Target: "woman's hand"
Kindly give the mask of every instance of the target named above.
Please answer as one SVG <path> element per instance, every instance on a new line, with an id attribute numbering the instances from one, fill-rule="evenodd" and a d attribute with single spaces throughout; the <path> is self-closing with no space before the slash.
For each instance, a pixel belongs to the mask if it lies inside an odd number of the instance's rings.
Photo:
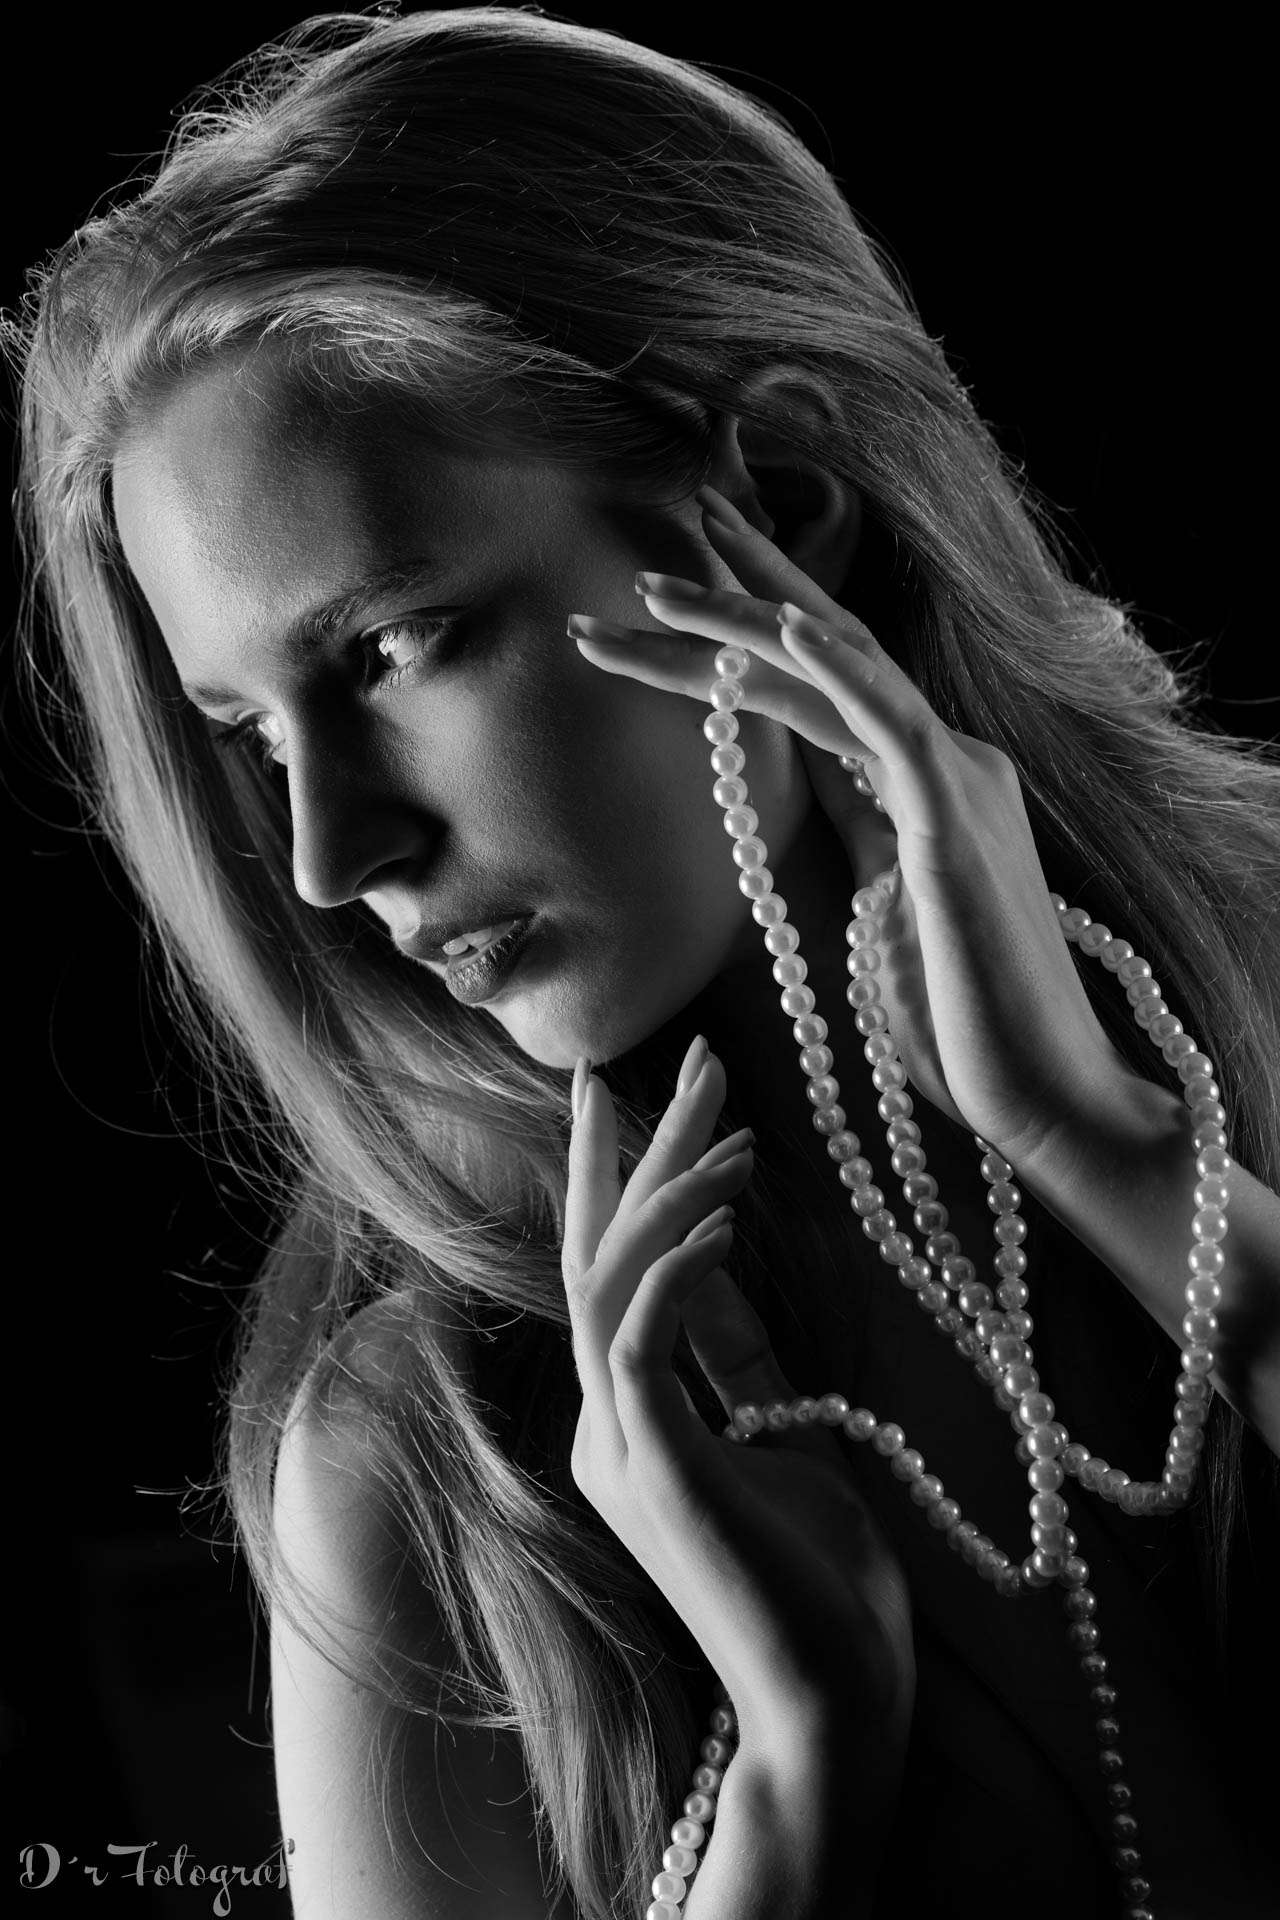
<path id="1" fill-rule="evenodd" d="M 734 1701 L 742 1743 L 787 1754 L 835 1728 L 889 1789 L 904 1747 L 914 1694 L 914 1666 L 906 1580 L 859 1497 L 836 1437 L 818 1425 L 745 1445 L 711 1433 L 687 1400 L 671 1364 L 682 1316 L 696 1357 L 728 1415 L 739 1404 L 797 1397 L 771 1351 L 766 1329 L 722 1268 L 732 1240 L 729 1203 L 751 1176 L 749 1135 L 707 1146 L 725 1095 L 724 1069 L 699 1038 L 686 1056 L 677 1092 L 624 1190 L 619 1185 L 617 1119 L 606 1087 L 578 1064 L 563 1259 L 582 1405 L 570 1464 L 576 1484 L 684 1620 Z"/>
<path id="2" fill-rule="evenodd" d="M 1006 1154 L 1016 1167 L 1039 1160 L 1060 1128 L 1069 1133 L 1117 1092 L 1131 1072 L 1095 1016 L 1063 934 L 1032 836 L 1016 771 L 1004 752 L 946 727 L 913 683 L 856 617 L 833 601 L 716 493 L 702 489 L 706 538 L 746 591 L 711 589 L 654 575 L 637 578 L 647 607 L 664 628 L 624 629 L 576 616 L 570 628 L 588 661 L 704 703 L 713 682 L 715 651 L 732 642 L 752 655 L 742 709 L 780 721 L 797 734 L 815 791 L 851 854 L 871 806 L 837 762 L 840 754 L 860 758 L 894 828 L 901 879 L 883 924 L 881 994 L 909 1079 L 934 1105 Z"/>

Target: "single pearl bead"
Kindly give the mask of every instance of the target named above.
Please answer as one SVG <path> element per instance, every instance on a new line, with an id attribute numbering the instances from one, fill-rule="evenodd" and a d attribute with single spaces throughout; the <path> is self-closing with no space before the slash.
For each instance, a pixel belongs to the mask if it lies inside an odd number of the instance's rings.
<path id="1" fill-rule="evenodd" d="M 993 1225 L 993 1237 L 1003 1245 L 1017 1245 L 1026 1239 L 1027 1225 L 1025 1219 L 1016 1214 L 1008 1214 L 998 1217 Z"/>
<path id="2" fill-rule="evenodd" d="M 996 1300 L 1000 1307 L 1007 1310 L 1018 1310 L 1025 1306 L 1029 1298 L 1029 1289 L 1025 1283 L 1020 1280 L 1005 1280 L 996 1289 Z"/>
<path id="3" fill-rule="evenodd" d="M 852 975 L 875 972 L 880 969 L 881 961 L 878 951 L 871 947 L 864 947 L 853 951 L 849 954 L 846 964 L 848 972 Z"/>
<path id="4" fill-rule="evenodd" d="M 697 1856 L 693 1849 L 672 1845 L 667 1848 L 663 1855 L 663 1867 L 669 1871 L 682 1874 L 687 1878 L 693 1873 L 697 1863 Z"/>
<path id="5" fill-rule="evenodd" d="M 926 1172 L 921 1172 L 906 1176 L 903 1182 L 903 1194 L 908 1203 L 915 1208 L 925 1201 L 935 1198 L 938 1191 L 938 1182 L 934 1176 Z"/>
<path id="6" fill-rule="evenodd" d="M 804 1046 L 821 1043 L 826 1040 L 828 1033 L 827 1023 L 821 1016 L 810 1014 L 802 1016 L 795 1021 L 792 1029 L 793 1037 L 799 1046 Z"/>
<path id="7" fill-rule="evenodd" d="M 1227 1214 L 1218 1207 L 1205 1207 L 1198 1210 L 1192 1218 L 1192 1234 L 1198 1240 L 1204 1242 L 1217 1242 L 1224 1238 L 1228 1230 Z"/>
<path id="8" fill-rule="evenodd" d="M 914 1103 L 911 1096 L 900 1090 L 893 1090 L 883 1094 L 877 1104 L 877 1111 L 881 1119 L 888 1122 L 895 1118 L 909 1116 L 914 1110 Z"/>
<path id="9" fill-rule="evenodd" d="M 1085 910 L 1079 907 L 1072 907 L 1062 913 L 1059 918 L 1059 927 L 1066 938 L 1075 938 L 1091 924 L 1091 918 Z"/>
<path id="10" fill-rule="evenodd" d="M 1211 1176 L 1198 1181 L 1193 1191 L 1193 1202 L 1197 1209 L 1213 1208 L 1225 1209 L 1228 1204 L 1230 1194 L 1227 1182 L 1219 1178 Z"/>
<path id="11" fill-rule="evenodd" d="M 748 786 L 746 780 L 733 775 L 720 777 L 713 786 L 713 797 L 718 805 L 727 809 L 733 809 L 740 806 L 748 800 Z"/>
<path id="12" fill-rule="evenodd" d="M 939 1281 L 931 1281 L 922 1286 L 917 1293 L 917 1301 L 922 1310 L 931 1313 L 941 1312 L 946 1306 L 949 1297 L 945 1286 Z"/>
<path id="13" fill-rule="evenodd" d="M 1127 941 L 1113 937 L 1103 949 L 1100 956 L 1102 963 L 1109 971 L 1116 972 L 1123 961 L 1132 956 L 1134 952 L 1132 945 Z"/>
<path id="14" fill-rule="evenodd" d="M 1097 956 L 1113 940 L 1111 930 L 1101 923 L 1093 922 L 1080 933 L 1077 944 L 1082 952 L 1091 957 Z"/>
<path id="15" fill-rule="evenodd" d="M 741 839 L 754 835 L 759 823 L 759 817 L 755 809 L 749 806 L 733 806 L 726 811 L 722 823 L 726 831 L 737 839 Z"/>
<path id="16" fill-rule="evenodd" d="M 900 1268 L 913 1255 L 913 1245 L 909 1237 L 903 1232 L 899 1230 L 889 1233 L 880 1243 L 880 1256 L 886 1263 Z M 943 1331 L 955 1331 L 948 1326 Z"/>
<path id="17" fill-rule="evenodd" d="M 865 1035 L 883 1034 L 888 1025 L 888 1014 L 878 1002 L 857 1007 L 855 1014 L 855 1025 L 858 1031 Z"/>
<path id="18" fill-rule="evenodd" d="M 774 955 L 782 955 L 795 953 L 799 946 L 799 935 L 797 929 L 788 922 L 784 921 L 768 929 L 764 937 L 764 944 L 767 950 Z"/>
<path id="19" fill-rule="evenodd" d="M 763 927 L 772 927 L 782 922 L 786 918 L 787 902 L 779 895 L 771 893 L 753 902 L 751 912 L 754 921 Z"/>
<path id="20" fill-rule="evenodd" d="M 1013 1171 L 1009 1162 L 994 1150 L 989 1150 L 983 1155 L 980 1165 L 981 1175 L 989 1184 L 1009 1180 Z"/>
<path id="21" fill-rule="evenodd" d="M 838 1176 L 840 1183 L 851 1190 L 874 1185 L 872 1164 L 863 1156 L 859 1155 L 841 1165 Z"/>
<path id="22" fill-rule="evenodd" d="M 922 1454 L 916 1449 L 904 1447 L 891 1455 L 889 1468 L 896 1478 L 905 1482 L 917 1479 L 924 1473 L 925 1463 Z"/>
<path id="23" fill-rule="evenodd" d="M 900 1270 L 898 1277 L 900 1282 L 905 1288 L 920 1289 L 933 1284 L 930 1265 L 923 1257 L 917 1254 L 907 1261 Z"/>
<path id="24" fill-rule="evenodd" d="M 992 1290 L 984 1284 L 975 1280 L 970 1280 L 959 1287 L 958 1302 L 961 1309 L 966 1315 L 973 1317 L 993 1306 Z M 950 1280 L 952 1263 L 946 1263 L 944 1270 L 944 1278 Z"/>
<path id="25" fill-rule="evenodd" d="M 832 1137 L 846 1128 L 847 1115 L 844 1108 L 838 1102 L 815 1110 L 811 1116 L 811 1122 L 815 1131 L 824 1137 Z"/>
<path id="26" fill-rule="evenodd" d="M 885 1059 L 875 1066 L 871 1076 L 873 1084 L 880 1093 L 900 1089 L 905 1086 L 907 1079 L 906 1069 L 899 1060 Z"/>
<path id="27" fill-rule="evenodd" d="M 656 1901 L 663 1902 L 671 1901 L 679 1903 L 684 1898 L 686 1891 L 686 1881 L 683 1875 L 665 1870 L 655 1876 L 651 1884 L 651 1889 Z"/>
<path id="28" fill-rule="evenodd" d="M 733 860 L 740 867 L 746 869 L 761 869 L 767 856 L 767 849 L 762 839 L 754 835 L 749 835 L 736 841 L 731 850 Z"/>
<path id="29" fill-rule="evenodd" d="M 1058 1461 L 1045 1459 L 1036 1459 L 1028 1470 L 1028 1482 L 1039 1493 L 1053 1493 L 1062 1485 L 1065 1477 L 1063 1468 Z"/>
<path id="30" fill-rule="evenodd" d="M 772 971 L 774 980 L 781 986 L 793 986 L 802 984 L 807 976 L 808 969 L 806 961 L 798 953 L 789 953 L 781 956 L 773 962 Z"/>
<path id="31" fill-rule="evenodd" d="M 1218 1334 L 1218 1321 L 1212 1311 L 1206 1308 L 1196 1308 L 1185 1315 L 1181 1324 L 1183 1336 L 1191 1346 L 1209 1346 Z"/>
<path id="32" fill-rule="evenodd" d="M 827 1138 L 826 1149 L 830 1158 L 839 1164 L 846 1164 L 858 1156 L 860 1147 L 858 1136 L 848 1129 L 843 1129 Z"/>
<path id="33" fill-rule="evenodd" d="M 844 1429 L 850 1438 L 860 1441 L 869 1440 L 876 1430 L 877 1423 L 874 1414 L 864 1407 L 852 1409 L 844 1418 Z"/>
<path id="34" fill-rule="evenodd" d="M 806 1087 L 806 1096 L 813 1105 L 821 1107 L 830 1107 L 839 1097 L 839 1084 L 832 1075 L 825 1073 L 811 1077 Z"/>
<path id="35" fill-rule="evenodd" d="M 1220 1245 L 1214 1242 L 1196 1244 L 1187 1255 L 1187 1263 L 1193 1273 L 1198 1276 L 1213 1276 L 1221 1272 L 1225 1264 L 1225 1255 Z"/>
<path id="36" fill-rule="evenodd" d="M 863 1232 L 872 1240 L 881 1241 L 896 1230 L 896 1218 L 887 1208 L 880 1208 L 863 1217 Z"/>
<path id="37" fill-rule="evenodd" d="M 740 707 L 745 697 L 743 687 L 731 680 L 723 680 L 713 685 L 708 696 L 710 703 L 718 712 L 728 714 Z"/>
<path id="38" fill-rule="evenodd" d="M 714 670 L 717 676 L 739 679 L 747 673 L 751 664 L 751 657 L 744 649 L 730 644 L 720 648 L 713 659 Z"/>
<path id="39" fill-rule="evenodd" d="M 731 712 L 718 711 L 705 718 L 702 729 L 705 738 L 716 746 L 725 746 L 736 740 L 739 730 L 739 724 L 735 714 Z"/>
<path id="40" fill-rule="evenodd" d="M 645 1911 L 645 1920 L 680 1920 L 680 1909 L 673 1901 L 666 1899 L 652 1901 Z"/>
<path id="41" fill-rule="evenodd" d="M 755 867 L 740 872 L 738 880 L 739 890 L 748 898 L 754 900 L 765 896 L 772 892 L 773 884 L 773 875 L 767 867 Z"/>
<path id="42" fill-rule="evenodd" d="M 946 1532 L 959 1523 L 962 1517 L 961 1510 L 954 1500 L 944 1497 L 927 1508 L 926 1513 L 928 1524 L 938 1530 Z"/>
<path id="43" fill-rule="evenodd" d="M 745 755 L 743 749 L 735 744 L 715 747 L 710 757 L 713 770 L 720 776 L 734 776 L 740 773 L 745 763 Z"/>
<path id="44" fill-rule="evenodd" d="M 836 1393 L 823 1395 L 819 1402 L 819 1417 L 822 1423 L 828 1425 L 841 1424 L 850 1410 L 848 1401 L 843 1395 Z"/>
<path id="45" fill-rule="evenodd" d="M 1184 1055 L 1174 1063 L 1180 1080 L 1187 1086 L 1193 1080 L 1201 1077 L 1213 1078 L 1213 1063 L 1203 1052 L 1194 1051 Z"/>
<path id="46" fill-rule="evenodd" d="M 676 1821 L 670 1830 L 670 1838 L 675 1844 L 696 1850 L 701 1847 L 705 1838 L 705 1827 L 699 1820 L 692 1818 L 681 1818 Z"/>
<path id="47" fill-rule="evenodd" d="M 1018 1363 L 1008 1369 L 1004 1377 L 1003 1386 L 1016 1404 L 1022 1401 L 1025 1397 L 1036 1393 L 1039 1386 L 1039 1374 L 1032 1365 L 1025 1363 Z"/>
<path id="48" fill-rule="evenodd" d="M 808 985 L 786 988 L 781 996 L 781 1004 L 784 1011 L 793 1017 L 803 1014 L 812 1013 L 815 1005 L 815 995 Z"/>
<path id="49" fill-rule="evenodd" d="M 862 974 L 851 980 L 846 990 L 846 999 L 851 1007 L 859 1009 L 879 1002 L 881 994 L 879 982 L 871 975 Z"/>
<path id="50" fill-rule="evenodd" d="M 913 1217 L 917 1230 L 930 1236 L 946 1227 L 949 1217 L 948 1211 L 943 1203 L 933 1197 L 917 1205 Z"/>
<path id="51" fill-rule="evenodd" d="M 1181 1073 L 1181 1063 L 1197 1056 L 1197 1046 L 1195 1040 L 1184 1031 L 1172 1034 L 1162 1045 L 1162 1053 L 1165 1063 L 1179 1072 L 1179 1078 L 1189 1077 Z M 1211 1065 L 1205 1056 L 1199 1056 L 1204 1062 L 1203 1068 L 1197 1067 L 1191 1071 L 1208 1070 Z"/>
<path id="52" fill-rule="evenodd" d="M 905 1434 L 902 1428 L 894 1422 L 880 1424 L 872 1437 L 871 1445 L 877 1453 L 887 1456 L 900 1452 L 905 1447 Z"/>
<path id="53" fill-rule="evenodd" d="M 869 1064 L 875 1065 L 884 1060 L 893 1058 L 897 1051 L 897 1044 L 889 1034 L 878 1031 L 870 1033 L 864 1042 L 863 1053 Z M 878 1007 L 859 1009 L 858 1020 L 868 1019 L 873 1015 L 883 1015 L 883 1009 Z"/>
<path id="54" fill-rule="evenodd" d="M 1027 1257 L 1020 1247 L 1005 1244 L 994 1257 L 993 1268 L 1003 1279 L 1013 1279 L 1025 1273 L 1027 1266 Z"/>
<path id="55" fill-rule="evenodd" d="M 932 1474 L 926 1473 L 909 1483 L 908 1489 L 909 1495 L 914 1504 L 926 1509 L 943 1498 L 943 1483 L 939 1477 Z"/>

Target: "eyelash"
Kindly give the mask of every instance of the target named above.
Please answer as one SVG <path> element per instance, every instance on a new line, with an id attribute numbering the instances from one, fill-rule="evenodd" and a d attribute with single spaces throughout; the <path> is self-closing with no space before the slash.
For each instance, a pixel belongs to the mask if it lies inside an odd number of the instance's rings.
<path id="1" fill-rule="evenodd" d="M 213 744 L 219 750 L 248 752 L 268 773 L 283 771 L 287 763 L 276 758 L 280 743 L 267 740 L 259 731 L 260 715 L 252 715 L 232 725 L 220 728 L 213 736 Z M 420 615 L 404 618 L 362 635 L 357 644 L 366 651 L 366 660 L 377 660 L 377 643 L 401 632 L 428 630 L 435 641 L 448 639 L 458 625 L 459 615 L 426 616 Z M 365 683 L 391 687 L 418 668 L 421 662 L 421 657 L 374 674 Z"/>

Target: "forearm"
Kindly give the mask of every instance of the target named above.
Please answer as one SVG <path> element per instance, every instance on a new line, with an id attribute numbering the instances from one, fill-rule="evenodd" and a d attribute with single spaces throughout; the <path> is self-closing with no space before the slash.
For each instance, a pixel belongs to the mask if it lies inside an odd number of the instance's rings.
<path id="1" fill-rule="evenodd" d="M 1018 1163 L 1017 1178 L 1115 1274 L 1172 1340 L 1181 1345 L 1194 1207 L 1195 1153 L 1185 1103 L 1175 1091 L 1130 1075 L 1087 1123 L 1064 1125 L 1029 1163 Z M 1217 1318 L 1215 1388 L 1255 1429 L 1273 1451 L 1280 1454 L 1280 1198 L 1236 1163 L 1227 1176 L 1230 1197 Z"/>
<path id="2" fill-rule="evenodd" d="M 823 1920 L 837 1912 L 843 1920 L 871 1920 L 884 1839 L 895 1805 L 900 1766 L 896 1759 L 870 1781 L 834 1740 L 815 1742 L 789 1760 L 780 1754 L 740 1749 L 726 1771 L 702 1864 L 691 1880 L 683 1911 L 684 1920 Z"/>

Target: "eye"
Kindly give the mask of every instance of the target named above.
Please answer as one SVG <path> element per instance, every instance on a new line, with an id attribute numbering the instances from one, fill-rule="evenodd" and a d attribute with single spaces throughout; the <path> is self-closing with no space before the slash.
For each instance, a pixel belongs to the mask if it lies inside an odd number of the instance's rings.
<path id="1" fill-rule="evenodd" d="M 434 648 L 437 661 L 441 658 L 440 644 L 458 624 L 458 615 L 412 615 L 360 635 L 357 644 L 366 664 L 366 682 L 371 686 L 392 686 L 425 662 L 426 653 Z M 285 769 L 283 726 L 273 714 L 251 715 L 233 725 L 217 728 L 213 744 L 220 749 L 250 748 L 268 772 Z"/>

